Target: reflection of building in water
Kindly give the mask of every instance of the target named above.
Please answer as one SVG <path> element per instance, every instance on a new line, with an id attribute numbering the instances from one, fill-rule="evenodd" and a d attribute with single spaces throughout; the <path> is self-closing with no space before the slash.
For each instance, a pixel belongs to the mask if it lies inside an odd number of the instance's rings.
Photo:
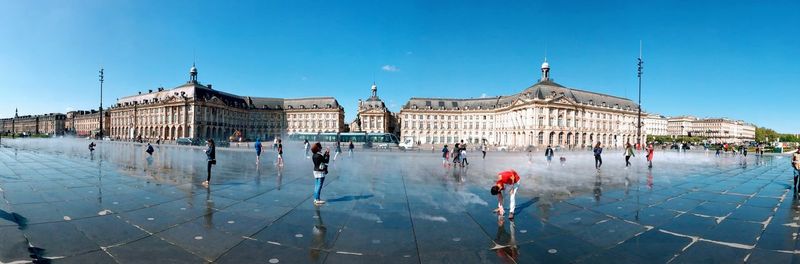
<path id="1" fill-rule="evenodd" d="M 333 97 L 325 97 L 290 99 L 278 98 L 265 98 L 234 95 L 213 89 L 212 84 L 202 84 L 197 81 L 197 69 L 193 66 L 190 71 L 190 81 L 172 89 L 159 88 L 155 91 L 150 90 L 145 93 L 120 98 L 111 109 L 110 135 L 116 138 L 130 139 L 138 137 L 147 138 L 159 138 L 171 140 L 184 137 L 189 138 L 207 138 L 226 139 L 236 131 L 241 131 L 245 139 L 266 139 L 288 133 L 307 132 L 341 132 L 344 127 L 344 110 Z"/>
<path id="2" fill-rule="evenodd" d="M 550 65 L 545 61 L 541 66 L 542 76 L 539 82 L 514 95 L 472 99 L 450 98 L 412 98 L 403 106 L 399 115 L 401 122 L 401 137 L 424 143 L 454 143 L 462 140 L 466 142 L 521 146 L 533 145 L 576 146 L 588 146 L 596 142 L 602 142 L 608 146 L 621 146 L 626 142 L 636 143 L 638 105 L 629 99 L 566 87 L 553 81 L 549 76 Z M 646 138 L 643 130 L 642 138 Z"/>

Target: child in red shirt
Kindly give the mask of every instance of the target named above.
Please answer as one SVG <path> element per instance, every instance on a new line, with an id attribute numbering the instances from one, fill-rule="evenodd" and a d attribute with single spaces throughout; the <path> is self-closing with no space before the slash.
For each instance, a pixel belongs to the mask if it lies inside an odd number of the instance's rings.
<path id="1" fill-rule="evenodd" d="M 510 185 L 509 195 L 510 195 L 509 219 L 514 219 L 515 197 L 519 184 L 520 177 L 516 171 L 512 170 L 502 171 L 503 172 L 498 173 L 498 181 L 491 187 L 490 191 L 492 195 L 498 195 L 498 208 L 493 211 L 496 212 L 500 215 L 504 215 L 503 200 L 503 190 L 505 190 L 505 185 Z"/>

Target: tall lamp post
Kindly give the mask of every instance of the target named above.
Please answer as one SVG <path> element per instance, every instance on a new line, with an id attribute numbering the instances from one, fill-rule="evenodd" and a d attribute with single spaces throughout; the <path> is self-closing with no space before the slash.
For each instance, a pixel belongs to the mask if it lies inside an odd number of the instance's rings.
<path id="1" fill-rule="evenodd" d="M 638 111 L 637 134 L 637 144 L 640 149 L 641 147 L 641 130 L 642 126 L 641 117 L 641 88 L 643 64 L 642 55 L 641 40 L 640 42 L 640 52 L 637 65 L 638 65 L 637 75 L 638 79 Z"/>
<path id="2" fill-rule="evenodd" d="M 100 76 L 99 74 L 100 88 L 100 101 L 99 114 L 100 114 L 99 118 L 100 122 L 99 123 L 100 125 L 99 130 L 100 128 L 99 134 L 100 140 L 102 140 L 104 135 L 103 130 L 103 104 L 102 106 L 103 92 L 104 72 L 104 70 L 101 66 L 100 72 L 99 70 Z"/>

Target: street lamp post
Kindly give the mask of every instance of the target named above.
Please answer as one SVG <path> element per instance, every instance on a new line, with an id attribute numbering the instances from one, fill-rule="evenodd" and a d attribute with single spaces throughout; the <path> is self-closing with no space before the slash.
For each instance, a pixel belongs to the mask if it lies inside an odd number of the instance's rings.
<path id="1" fill-rule="evenodd" d="M 102 106 L 103 92 L 104 72 L 104 70 L 101 66 L 100 72 L 99 70 L 100 76 L 99 74 L 100 88 L 100 101 L 99 114 L 100 114 L 99 118 L 100 122 L 99 123 L 100 125 L 99 130 L 100 128 L 99 135 L 100 139 L 102 140 L 104 135 L 103 130 L 103 104 Z"/>
<path id="2" fill-rule="evenodd" d="M 637 144 L 640 148 L 641 146 L 641 130 L 642 126 L 641 119 L 641 88 L 643 64 L 641 46 L 641 41 L 640 44 L 640 52 L 637 65 L 638 65 L 637 75 L 638 79 L 638 111 L 637 134 Z"/>

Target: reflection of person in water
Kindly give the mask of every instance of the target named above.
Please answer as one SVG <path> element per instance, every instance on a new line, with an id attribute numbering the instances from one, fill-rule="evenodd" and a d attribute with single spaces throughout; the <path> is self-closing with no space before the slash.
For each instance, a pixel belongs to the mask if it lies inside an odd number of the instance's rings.
<path id="1" fill-rule="evenodd" d="M 602 187 L 601 189 L 602 181 L 601 176 L 599 172 L 596 174 L 595 185 L 593 191 L 596 202 L 597 201 L 598 203 L 602 195 Z"/>
<path id="2" fill-rule="evenodd" d="M 310 247 L 310 256 L 313 261 L 318 261 L 325 245 L 325 240 L 327 229 L 324 224 L 320 212 L 320 207 L 315 207 L 315 214 L 316 222 L 312 229 L 313 238 L 312 239 L 312 243 Z"/>
<path id="3" fill-rule="evenodd" d="M 509 226 L 510 230 L 509 232 L 506 232 L 505 225 L 505 220 L 502 216 L 498 216 L 498 227 L 496 236 L 494 241 L 495 245 L 493 249 L 499 257 L 507 262 L 512 263 L 518 258 L 519 254 L 518 247 L 515 238 L 515 226 L 514 222 L 510 222 Z"/>
<path id="4" fill-rule="evenodd" d="M 282 180 L 283 166 L 279 166 L 277 172 L 277 189 L 280 190 L 282 185 Z"/>
<path id="5" fill-rule="evenodd" d="M 653 178 L 652 171 L 650 170 L 648 170 L 647 177 L 647 185 L 649 189 L 652 189 L 653 187 Z"/>
<path id="6" fill-rule="evenodd" d="M 210 189 L 206 188 L 206 208 L 204 217 L 205 221 L 205 227 L 209 227 L 207 228 L 213 227 L 213 217 L 214 211 L 213 209 L 214 203 L 210 196 Z"/>

